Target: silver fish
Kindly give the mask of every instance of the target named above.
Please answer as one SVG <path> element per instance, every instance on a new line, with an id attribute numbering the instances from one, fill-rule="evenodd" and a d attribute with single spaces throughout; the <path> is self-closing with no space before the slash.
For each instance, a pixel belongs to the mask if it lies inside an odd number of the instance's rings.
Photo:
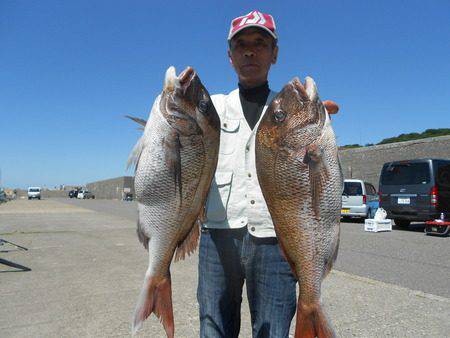
<path id="1" fill-rule="evenodd" d="M 316 86 L 312 78 L 306 77 L 304 86 L 297 78 L 289 82 L 273 100 L 267 110 L 258 128 L 256 138 L 256 165 L 259 182 L 271 215 L 280 245 L 299 283 L 299 291 L 295 337 L 331 337 L 335 335 L 325 316 L 320 304 L 321 283 L 331 268 L 337 256 L 339 240 L 341 199 L 343 179 L 338 157 L 336 141 L 329 117 L 319 98 Z"/>
<path id="2" fill-rule="evenodd" d="M 196 73 L 191 67 L 186 68 L 177 78 L 174 66 L 170 67 L 166 73 L 163 90 L 155 102 L 143 134 L 130 155 L 129 164 L 136 163 L 135 182 L 135 190 L 139 214 L 137 229 L 138 238 L 149 252 L 149 262 L 134 316 L 132 331 L 136 333 L 146 318 L 152 313 L 160 318 L 168 337 L 174 337 L 174 327 L 170 270 L 171 261 L 175 253 L 175 262 L 196 250 L 199 234 L 198 220 L 202 217 L 204 206 L 217 163 L 220 135 L 220 121 L 209 95 Z"/>

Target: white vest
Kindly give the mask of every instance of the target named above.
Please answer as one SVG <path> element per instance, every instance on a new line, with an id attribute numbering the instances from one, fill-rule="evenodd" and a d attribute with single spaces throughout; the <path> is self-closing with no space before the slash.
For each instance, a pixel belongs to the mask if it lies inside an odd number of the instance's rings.
<path id="1" fill-rule="evenodd" d="M 206 221 L 203 227 L 224 229 L 248 227 L 249 233 L 257 237 L 276 237 L 273 223 L 259 185 L 255 165 L 255 136 L 257 128 L 268 105 L 277 93 L 272 91 L 270 92 L 260 118 L 252 131 L 249 126 L 243 113 L 238 88 L 227 95 L 215 95 L 211 97 L 221 121 L 221 127 L 220 146 L 218 164 L 214 179 L 208 197 L 206 209 Z"/>

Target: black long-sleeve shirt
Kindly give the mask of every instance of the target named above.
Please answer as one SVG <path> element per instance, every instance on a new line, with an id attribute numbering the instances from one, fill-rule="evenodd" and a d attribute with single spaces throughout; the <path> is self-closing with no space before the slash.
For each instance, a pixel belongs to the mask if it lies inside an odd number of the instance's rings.
<path id="1" fill-rule="evenodd" d="M 248 89 L 244 88 L 240 83 L 239 86 L 239 92 L 240 100 L 243 110 L 244 115 L 248 124 L 252 130 L 258 121 L 262 112 L 270 91 L 267 81 L 263 85 L 256 87 Z"/>

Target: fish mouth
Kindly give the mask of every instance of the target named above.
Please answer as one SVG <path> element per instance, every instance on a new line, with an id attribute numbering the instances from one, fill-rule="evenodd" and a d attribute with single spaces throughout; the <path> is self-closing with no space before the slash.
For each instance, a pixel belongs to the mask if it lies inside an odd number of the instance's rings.
<path id="1" fill-rule="evenodd" d="M 196 72 L 192 67 L 188 67 L 177 76 L 175 68 L 172 66 L 167 69 L 160 104 L 161 111 L 166 121 L 181 135 L 186 136 L 202 134 L 202 132 L 195 115 L 196 107 L 196 101 L 197 90 L 202 86 Z"/>
<path id="2" fill-rule="evenodd" d="M 179 85 L 182 87 L 188 87 L 197 75 L 195 71 L 192 67 L 188 66 L 178 77 Z"/>
<path id="3" fill-rule="evenodd" d="M 175 67 L 172 66 L 167 69 L 164 81 L 163 90 L 167 92 L 172 92 L 180 88 L 184 94 L 189 87 L 197 76 L 196 72 L 193 68 L 189 66 L 182 72 L 177 77 Z"/>
<path id="4" fill-rule="evenodd" d="M 302 84 L 302 83 L 298 77 L 296 77 L 288 83 L 291 87 L 299 96 L 303 101 L 311 101 L 313 102 L 318 100 L 318 94 L 317 87 L 314 80 L 310 77 L 308 75 L 305 79 L 305 84 Z"/>

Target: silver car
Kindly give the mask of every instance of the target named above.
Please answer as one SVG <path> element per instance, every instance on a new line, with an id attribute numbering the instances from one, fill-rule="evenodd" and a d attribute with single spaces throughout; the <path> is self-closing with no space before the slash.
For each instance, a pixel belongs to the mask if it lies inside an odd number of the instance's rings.
<path id="1" fill-rule="evenodd" d="M 95 195 L 91 192 L 87 190 L 80 190 L 77 195 L 77 198 L 80 199 L 95 199 Z"/>
<path id="2" fill-rule="evenodd" d="M 342 202 L 341 217 L 356 217 L 364 219 L 373 217 L 374 214 L 379 205 L 377 192 L 373 185 L 358 179 L 344 179 L 344 190 L 342 196 Z"/>

